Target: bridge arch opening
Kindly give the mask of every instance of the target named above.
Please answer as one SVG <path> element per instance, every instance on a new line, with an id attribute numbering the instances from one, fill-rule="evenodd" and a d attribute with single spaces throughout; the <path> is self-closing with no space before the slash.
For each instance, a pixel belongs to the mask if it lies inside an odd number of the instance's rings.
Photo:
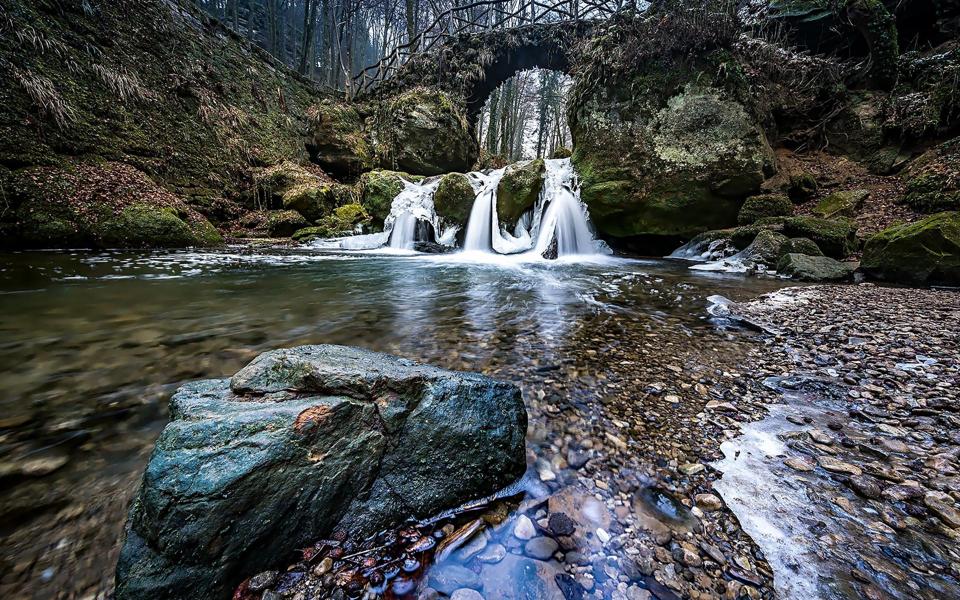
<path id="1" fill-rule="evenodd" d="M 572 81 L 571 77 L 562 71 L 542 68 L 520 69 L 488 92 L 484 103 L 476 112 L 473 123 L 482 156 L 487 157 L 492 165 L 526 159 L 561 156 L 570 149 L 571 139 L 567 118 L 567 99 Z"/>

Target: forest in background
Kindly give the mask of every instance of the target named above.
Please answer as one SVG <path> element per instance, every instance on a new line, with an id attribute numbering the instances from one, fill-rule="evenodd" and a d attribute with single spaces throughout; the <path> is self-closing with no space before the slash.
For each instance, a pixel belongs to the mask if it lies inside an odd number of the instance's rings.
<path id="1" fill-rule="evenodd" d="M 510 27 L 515 19 L 500 23 L 498 17 L 518 10 L 523 3 L 517 0 L 470 2 L 462 0 L 193 0 L 197 6 L 308 79 L 330 92 L 352 95 L 355 75 L 400 47 L 418 43 L 418 36 L 430 27 L 451 30 L 462 25 L 465 17 L 478 28 Z M 565 113 L 566 92 L 569 87 L 567 78 L 561 73 L 545 71 L 527 71 L 519 74 L 501 86 L 486 105 L 476 126 L 479 139 L 485 154 L 512 161 L 524 158 L 551 157 L 558 149 L 570 146 L 570 136 Z M 582 11 L 577 1 L 569 0 L 569 10 Z M 615 8 L 635 6 L 632 2 L 618 2 Z M 546 8 L 533 5 L 529 10 L 547 12 Z M 545 20 L 559 18 L 550 14 Z"/>

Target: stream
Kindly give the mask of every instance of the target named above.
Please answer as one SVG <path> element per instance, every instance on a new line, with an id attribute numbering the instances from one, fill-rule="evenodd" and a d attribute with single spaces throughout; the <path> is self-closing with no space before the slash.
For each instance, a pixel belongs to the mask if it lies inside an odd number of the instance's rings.
<path id="1" fill-rule="evenodd" d="M 520 383 L 528 403 L 530 460 L 542 468 L 567 450 L 571 426 L 590 425 L 582 434 L 598 436 L 593 453 L 609 442 L 601 431 L 628 427 L 615 389 L 630 398 L 637 390 L 617 382 L 674 389 L 677 369 L 709 362 L 700 353 L 735 358 L 741 333 L 720 330 L 708 319 L 706 298 L 714 293 L 741 300 L 782 286 L 782 282 L 731 275 L 692 273 L 685 264 L 660 260 L 628 260 L 606 256 L 528 263 L 491 258 L 485 262 L 457 256 L 397 255 L 309 249 L 258 249 L 231 247 L 217 251 L 89 252 L 31 252 L 5 255 L 0 276 L 0 361 L 5 392 L 0 401 L 0 463 L 2 470 L 2 576 L 0 594 L 5 598 L 77 598 L 109 589 L 127 503 L 165 418 L 167 398 L 180 383 L 193 379 L 229 376 L 265 349 L 303 344 L 334 343 L 357 345 L 451 368 L 481 372 Z M 691 417 L 681 407 L 656 413 L 658 422 L 631 453 L 646 461 L 689 461 L 693 450 L 673 437 Z M 594 478 L 614 487 L 624 474 L 600 463 Z"/>

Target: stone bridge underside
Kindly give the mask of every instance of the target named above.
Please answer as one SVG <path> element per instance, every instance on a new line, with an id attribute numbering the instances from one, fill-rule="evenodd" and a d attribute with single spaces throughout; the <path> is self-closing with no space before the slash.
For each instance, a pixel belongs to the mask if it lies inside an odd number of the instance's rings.
<path id="1" fill-rule="evenodd" d="M 392 77 L 380 84 L 370 95 L 394 94 L 416 86 L 427 86 L 445 91 L 463 99 L 470 124 L 474 126 L 480 112 L 491 93 L 499 86 L 518 72 L 534 68 L 555 70 L 570 74 L 572 53 L 578 42 L 592 35 L 599 22 L 595 21 L 564 22 L 535 24 L 449 38 L 429 52 L 414 56 Z"/>

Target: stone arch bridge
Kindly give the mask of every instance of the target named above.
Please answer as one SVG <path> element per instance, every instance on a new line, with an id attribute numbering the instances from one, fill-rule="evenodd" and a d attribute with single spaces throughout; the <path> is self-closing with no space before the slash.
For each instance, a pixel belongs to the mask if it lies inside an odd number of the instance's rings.
<path id="1" fill-rule="evenodd" d="M 510 77 L 523 70 L 538 68 L 560 71 L 569 74 L 572 64 L 571 55 L 578 42 L 592 36 L 611 16 L 634 8 L 631 2 L 593 2 L 589 0 L 563 0 L 552 5 L 530 0 L 509 13 L 499 9 L 502 0 L 482 0 L 463 7 L 447 11 L 412 42 L 397 49 L 382 60 L 359 73 L 354 80 L 355 97 L 359 99 L 397 93 L 415 86 L 425 86 L 449 92 L 465 100 L 468 119 L 473 124 L 490 94 Z M 490 21 L 489 11 L 495 11 L 497 20 Z M 457 28 L 450 32 L 450 23 L 457 23 Z M 443 28 L 440 33 L 433 33 L 437 27 Z"/>

